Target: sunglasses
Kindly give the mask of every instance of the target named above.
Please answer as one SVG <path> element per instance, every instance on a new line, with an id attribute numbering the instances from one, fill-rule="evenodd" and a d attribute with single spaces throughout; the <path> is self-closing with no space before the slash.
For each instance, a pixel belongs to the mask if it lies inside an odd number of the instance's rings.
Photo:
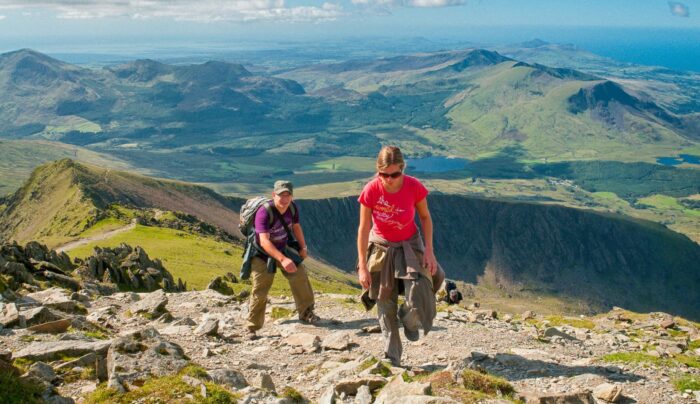
<path id="1" fill-rule="evenodd" d="M 400 177 L 403 174 L 402 171 L 395 171 L 397 172 L 390 173 L 378 172 L 378 175 L 383 178 L 389 178 L 396 179 Z"/>

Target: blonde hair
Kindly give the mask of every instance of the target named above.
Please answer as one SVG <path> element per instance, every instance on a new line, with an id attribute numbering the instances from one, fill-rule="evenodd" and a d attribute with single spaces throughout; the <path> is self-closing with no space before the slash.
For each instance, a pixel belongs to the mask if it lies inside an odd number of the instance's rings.
<path id="1" fill-rule="evenodd" d="M 389 166 L 395 164 L 400 166 L 401 170 L 405 169 L 405 164 L 403 156 L 401 150 L 396 146 L 384 146 L 380 151 L 377 158 L 376 163 L 376 167 L 378 171 L 385 169 Z"/>

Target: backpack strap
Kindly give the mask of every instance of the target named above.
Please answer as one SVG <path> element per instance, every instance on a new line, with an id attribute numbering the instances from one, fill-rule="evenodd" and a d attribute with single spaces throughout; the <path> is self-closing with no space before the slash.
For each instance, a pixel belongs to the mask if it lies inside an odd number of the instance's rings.
<path id="1" fill-rule="evenodd" d="M 295 239 L 286 222 L 283 218 L 281 214 L 278 210 L 274 205 L 274 203 L 270 203 L 269 206 L 268 214 L 270 214 L 270 210 L 274 216 L 272 223 L 274 223 L 274 220 L 279 220 L 282 224 L 287 234 L 289 240 L 293 240 Z M 291 212 L 294 217 L 294 210 Z M 271 223 L 270 228 L 273 225 Z M 291 204 L 290 208 L 293 206 Z"/>

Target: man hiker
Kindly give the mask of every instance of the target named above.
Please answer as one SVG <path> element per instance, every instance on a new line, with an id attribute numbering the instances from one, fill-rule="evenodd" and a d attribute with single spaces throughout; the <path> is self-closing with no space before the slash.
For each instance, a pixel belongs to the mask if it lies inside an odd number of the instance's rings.
<path id="1" fill-rule="evenodd" d="M 248 339 L 257 339 L 256 331 L 263 327 L 268 293 L 272 285 L 276 267 L 280 269 L 289 282 L 300 320 L 315 325 L 320 319 L 314 312 L 314 296 L 305 267 L 300 261 L 307 257 L 308 251 L 299 219 L 298 210 L 293 202 L 293 186 L 291 182 L 281 180 L 275 182 L 271 200 L 268 206 L 261 206 L 255 214 L 254 226 L 256 243 L 262 249 L 252 258 L 251 267 L 252 289 L 249 305 L 249 312 L 247 320 Z M 290 243 L 297 249 L 293 249 L 287 243 L 295 239 L 297 243 Z M 270 258 L 271 265 L 267 265 Z"/>

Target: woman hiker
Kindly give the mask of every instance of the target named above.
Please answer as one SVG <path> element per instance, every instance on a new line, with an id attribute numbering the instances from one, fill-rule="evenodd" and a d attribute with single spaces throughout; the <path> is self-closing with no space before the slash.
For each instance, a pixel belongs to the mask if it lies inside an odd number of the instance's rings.
<path id="1" fill-rule="evenodd" d="M 380 151 L 376 162 L 377 176 L 366 184 L 359 198 L 360 206 L 360 221 L 357 240 L 359 281 L 364 290 L 363 301 L 368 309 L 376 302 L 378 310 L 378 318 L 384 337 L 384 355 L 396 366 L 400 366 L 402 347 L 398 329 L 399 317 L 404 327 L 404 335 L 413 342 L 419 338 L 418 328 L 423 328 L 425 335 L 429 332 L 436 314 L 435 293 L 443 282 L 445 275 L 435 258 L 433 247 L 433 225 L 426 198 L 428 191 L 419 180 L 403 173 L 405 163 L 400 148 L 393 146 L 385 146 Z M 425 243 L 424 245 L 415 222 L 415 212 L 418 212 Z M 398 307 L 398 294 L 405 294 L 405 303 Z"/>

